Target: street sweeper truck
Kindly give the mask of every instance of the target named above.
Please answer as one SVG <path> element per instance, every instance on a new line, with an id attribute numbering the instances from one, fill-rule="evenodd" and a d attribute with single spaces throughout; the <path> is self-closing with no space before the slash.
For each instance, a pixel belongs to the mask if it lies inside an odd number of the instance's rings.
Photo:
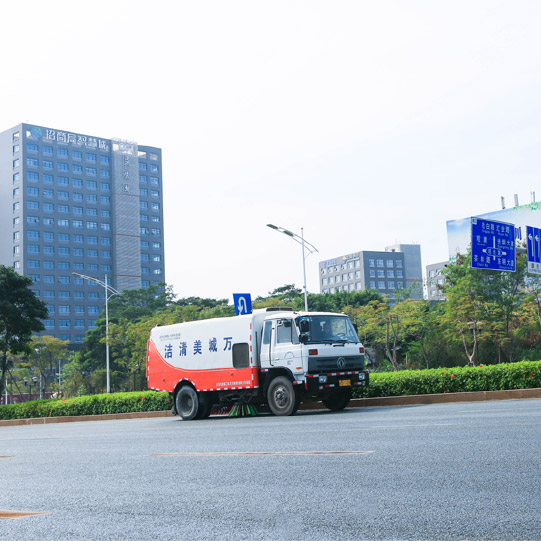
<path id="1" fill-rule="evenodd" d="M 291 415 L 296 412 L 301 402 L 320 401 L 329 409 L 336 411 L 345 408 L 349 402 L 354 388 L 368 386 L 370 376 L 365 368 L 364 348 L 350 319 L 344 314 L 317 312 L 299 312 L 283 308 L 267 308 L 255 311 L 251 314 L 181 323 L 152 328 L 148 342 L 146 372 L 149 389 L 169 392 L 174 400 L 173 412 L 178 413 L 183 420 L 202 419 L 209 416 L 212 408 L 230 407 L 243 414 L 252 414 L 264 407 L 276 415 Z"/>

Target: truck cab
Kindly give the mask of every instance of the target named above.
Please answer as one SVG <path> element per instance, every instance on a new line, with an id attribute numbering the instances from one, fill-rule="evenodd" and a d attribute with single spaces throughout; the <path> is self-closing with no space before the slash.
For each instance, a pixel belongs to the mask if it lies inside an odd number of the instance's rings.
<path id="1" fill-rule="evenodd" d="M 365 369 L 364 349 L 350 320 L 346 315 L 330 313 L 279 312 L 267 316 L 263 324 L 260 353 L 261 379 L 259 384 L 267 390 L 266 394 L 272 409 L 272 397 L 268 396 L 268 387 L 273 378 L 280 374 L 286 376 L 295 388 L 295 393 L 299 401 L 321 400 L 332 410 L 342 409 L 349 402 L 353 387 L 368 385 L 368 373 Z"/>

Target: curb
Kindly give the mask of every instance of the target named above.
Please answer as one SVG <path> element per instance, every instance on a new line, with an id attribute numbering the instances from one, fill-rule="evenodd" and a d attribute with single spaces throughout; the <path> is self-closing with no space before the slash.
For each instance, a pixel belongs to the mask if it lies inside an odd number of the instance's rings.
<path id="1" fill-rule="evenodd" d="M 347 408 L 381 407 L 436 404 L 462 402 L 475 402 L 497 400 L 507 400 L 537 398 L 541 398 L 541 388 L 506 390 L 498 391 L 486 391 L 455 393 L 419 395 L 352 399 Z M 72 416 L 50 417 L 4 420 L 0 420 L 0 427 L 5 426 L 52 424 L 72 422 L 116 420 L 167 417 L 171 417 L 171 410 L 163 411 L 137 412 L 83 416 Z M 321 402 L 301 404 L 299 410 L 322 410 L 326 409 Z"/>

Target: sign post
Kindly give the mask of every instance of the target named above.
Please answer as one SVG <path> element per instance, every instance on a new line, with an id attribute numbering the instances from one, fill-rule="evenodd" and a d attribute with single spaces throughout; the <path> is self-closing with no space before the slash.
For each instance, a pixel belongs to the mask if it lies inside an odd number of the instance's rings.
<path id="1" fill-rule="evenodd" d="M 501 271 L 504 272 L 515 272 L 516 268 L 515 229 L 514 224 L 472 217 L 471 222 L 472 268 Z"/>

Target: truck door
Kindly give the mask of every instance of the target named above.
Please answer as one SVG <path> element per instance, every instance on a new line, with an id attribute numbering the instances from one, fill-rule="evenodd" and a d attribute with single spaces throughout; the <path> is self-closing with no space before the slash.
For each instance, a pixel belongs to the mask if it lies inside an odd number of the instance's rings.
<path id="1" fill-rule="evenodd" d="M 265 321 L 264 324 L 261 342 L 260 359 L 260 364 L 262 368 L 268 368 L 272 366 L 273 342 L 274 335 L 272 325 L 273 321 Z"/>
<path id="2" fill-rule="evenodd" d="M 289 368 L 293 373 L 302 370 L 301 346 L 293 319 L 289 318 L 276 319 L 275 343 L 272 358 L 272 362 L 273 366 L 283 366 Z"/>

